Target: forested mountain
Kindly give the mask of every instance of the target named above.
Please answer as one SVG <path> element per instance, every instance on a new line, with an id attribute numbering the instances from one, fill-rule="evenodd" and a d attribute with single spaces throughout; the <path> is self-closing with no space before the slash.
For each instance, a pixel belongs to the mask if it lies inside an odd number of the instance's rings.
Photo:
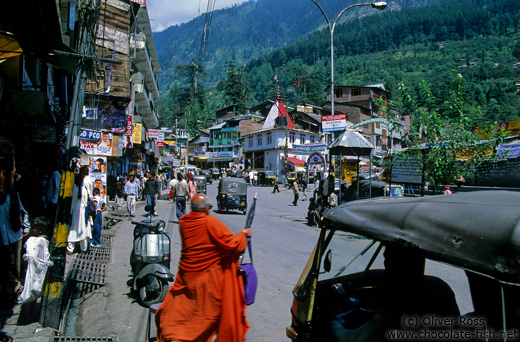
<path id="1" fill-rule="evenodd" d="M 452 70 L 457 70 L 467 81 L 468 99 L 475 110 L 483 109 L 483 118 L 475 124 L 520 119 L 520 100 L 515 83 L 520 77 L 520 68 L 513 67 L 520 59 L 520 2 L 515 0 L 462 0 L 456 1 L 442 0 L 432 6 L 404 9 L 400 11 L 386 12 L 379 16 L 370 16 L 339 26 L 335 34 L 335 84 L 340 85 L 363 85 L 383 83 L 389 91 L 395 91 L 400 81 L 414 88 L 423 80 L 428 81 L 437 96 L 442 97 L 446 80 L 452 78 Z M 328 31 L 315 32 L 285 48 L 274 51 L 249 63 L 245 68 L 257 101 L 273 95 L 268 77 L 277 73 L 279 83 L 290 103 L 303 102 L 322 104 L 326 97 L 324 90 L 330 83 L 330 45 Z M 293 86 L 299 77 L 301 85 L 297 90 Z"/>
<path id="2" fill-rule="evenodd" d="M 428 2 L 430 6 L 414 7 L 419 1 L 388 1 L 390 8 L 398 2 L 403 9 L 379 12 L 377 16 L 360 16 L 361 12 L 349 13 L 359 19 L 347 18 L 347 22 L 336 27 L 335 35 L 335 84 L 340 85 L 362 85 L 382 83 L 396 96 L 397 83 L 403 82 L 413 89 L 423 80 L 427 81 L 436 96 L 444 98 L 446 79 L 451 79 L 454 69 L 466 79 L 469 101 L 472 111 L 483 111 L 476 124 L 519 119 L 520 99 L 514 82 L 520 79 L 520 68 L 513 67 L 520 59 L 520 0 L 442 0 Z M 212 110 L 238 102 L 222 85 L 237 73 L 243 89 L 251 88 L 251 93 L 239 97 L 246 99 L 243 105 L 250 106 L 274 96 L 274 74 L 282 94 L 290 105 L 309 103 L 320 105 L 326 101 L 325 88 L 330 84 L 330 35 L 328 29 L 314 30 L 325 22 L 317 7 L 310 1 L 298 1 L 298 5 L 289 6 L 293 1 L 257 0 L 248 3 L 215 13 L 204 66 L 209 75 L 206 88 L 197 94 L 202 117 L 210 116 Z M 163 70 L 169 70 L 165 61 L 188 64 L 196 53 L 194 37 L 189 49 L 187 40 L 180 44 L 180 37 L 175 38 L 176 42 L 172 45 L 173 36 L 158 38 L 165 32 L 155 35 Z M 174 114 L 184 112 L 187 105 L 193 106 L 189 99 L 186 103 L 186 88 L 191 86 L 177 76 L 166 79 L 172 85 L 162 102 L 161 114 L 168 112 Z M 227 32 L 235 32 L 234 39 L 220 41 L 214 29 L 219 17 L 226 22 Z M 241 32 L 250 29 L 245 26 L 255 26 L 260 33 L 251 40 Z M 252 20 L 244 9 L 254 12 L 257 7 L 263 8 L 262 16 Z M 346 5 L 338 3 L 337 9 L 328 11 L 335 14 Z M 300 39 L 293 31 L 308 33 Z M 167 114 L 163 119 L 164 124 L 172 123 Z M 184 27 L 185 35 L 194 34 Z M 300 87 L 293 87 L 300 78 Z M 241 24 L 244 20 L 249 20 L 249 25 Z M 183 25 L 169 30 L 181 30 Z M 286 47 L 273 50 L 277 45 Z M 240 65 L 250 59 L 246 66 Z M 219 80 L 221 86 L 214 86 Z M 195 25 L 193 21 L 185 25 Z"/>
<path id="3" fill-rule="evenodd" d="M 239 64 L 247 63 L 250 59 L 259 57 L 269 52 L 286 46 L 305 36 L 320 27 L 325 27 L 325 20 L 318 7 L 310 0 L 251 0 L 242 4 L 213 12 L 207 43 L 204 55 L 204 66 L 208 75 L 207 83 L 212 84 L 218 83 L 225 71 L 225 61 L 233 61 Z M 170 88 L 175 66 L 191 63 L 192 59 L 198 60 L 201 47 L 202 31 L 205 21 L 205 14 L 187 23 L 170 27 L 163 31 L 154 33 L 155 44 L 162 72 L 159 76 L 160 90 L 166 90 Z M 348 5 L 359 2 L 354 0 L 324 0 L 318 1 L 332 22 L 340 11 Z M 396 10 L 413 6 L 420 6 L 434 3 L 439 0 L 390 0 L 385 11 Z M 340 22 L 348 21 L 355 17 L 360 17 L 370 14 L 376 14 L 380 12 L 368 7 L 360 7 L 346 12 L 340 17 Z"/>

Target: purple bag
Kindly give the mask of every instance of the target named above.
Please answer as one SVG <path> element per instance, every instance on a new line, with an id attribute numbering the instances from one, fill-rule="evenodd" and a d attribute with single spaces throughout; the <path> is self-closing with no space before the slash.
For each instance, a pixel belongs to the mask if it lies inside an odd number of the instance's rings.
<path id="1" fill-rule="evenodd" d="M 251 244 L 251 240 L 249 239 L 248 245 L 250 258 L 252 263 L 241 263 L 240 268 L 240 272 L 243 278 L 246 305 L 250 305 L 254 303 L 258 283 L 257 274 L 253 264 Z"/>

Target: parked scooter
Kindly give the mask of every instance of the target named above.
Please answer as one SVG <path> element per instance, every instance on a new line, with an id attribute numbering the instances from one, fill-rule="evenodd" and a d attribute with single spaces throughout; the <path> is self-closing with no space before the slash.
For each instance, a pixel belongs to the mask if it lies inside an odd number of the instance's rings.
<path id="1" fill-rule="evenodd" d="M 140 300 L 144 306 L 148 307 L 153 304 L 162 302 L 167 292 L 169 286 L 168 282 L 173 282 L 174 277 L 170 270 L 171 251 L 170 250 L 170 237 L 164 232 L 165 224 L 164 220 L 153 220 L 149 219 L 138 222 L 136 221 L 131 222 L 135 225 L 134 232 L 133 248 L 130 257 L 130 263 L 134 279 L 133 284 L 133 289 L 139 293 Z"/>

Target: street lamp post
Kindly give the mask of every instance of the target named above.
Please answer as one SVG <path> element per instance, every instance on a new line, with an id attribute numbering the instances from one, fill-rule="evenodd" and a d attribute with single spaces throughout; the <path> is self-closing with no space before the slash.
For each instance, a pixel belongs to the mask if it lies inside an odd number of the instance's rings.
<path id="1" fill-rule="evenodd" d="M 386 2 L 361 3 L 355 4 L 348 6 L 341 11 L 337 16 L 332 24 L 323 9 L 315 0 L 311 0 L 321 11 L 328 25 L 330 33 L 331 59 L 331 90 L 330 94 L 331 104 L 331 115 L 334 115 L 334 38 L 334 32 L 337 22 L 342 14 L 349 9 L 354 7 L 363 6 L 370 6 L 375 9 L 382 10 L 386 8 L 387 4 Z"/>
<path id="2" fill-rule="evenodd" d="M 331 59 L 330 63 L 331 67 L 331 82 L 330 91 L 331 111 L 331 115 L 335 115 L 335 103 L 334 80 L 334 32 L 337 22 L 343 13 L 349 9 L 354 7 L 365 6 L 370 6 L 375 9 L 382 10 L 387 7 L 387 3 L 383 1 L 379 2 L 367 3 L 363 3 L 353 4 L 345 8 L 338 14 L 333 23 L 331 23 L 328 17 L 323 9 L 315 0 L 311 0 L 321 11 L 328 25 L 330 33 L 330 39 Z M 340 187 L 341 185 L 341 176 L 340 178 Z M 329 162 L 330 160 L 330 154 L 329 156 Z"/>

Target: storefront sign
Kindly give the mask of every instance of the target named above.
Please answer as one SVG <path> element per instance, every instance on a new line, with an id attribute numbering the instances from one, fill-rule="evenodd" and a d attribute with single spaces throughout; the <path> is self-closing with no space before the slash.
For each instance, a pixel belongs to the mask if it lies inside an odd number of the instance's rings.
<path id="1" fill-rule="evenodd" d="M 86 151 L 90 155 L 99 155 L 112 156 L 112 145 L 113 137 L 111 133 L 101 132 L 101 138 L 97 141 L 80 140 L 80 147 Z"/>
<path id="2" fill-rule="evenodd" d="M 82 140 L 94 141 L 98 142 L 97 141 L 101 140 L 101 132 L 99 131 L 85 129 L 81 129 L 80 138 Z"/>
<path id="3" fill-rule="evenodd" d="M 130 113 L 127 118 L 127 122 L 125 135 L 132 135 L 132 130 L 133 126 L 132 122 L 132 116 Z"/>
<path id="4" fill-rule="evenodd" d="M 164 132 L 159 132 L 158 135 L 157 146 L 160 147 L 164 147 Z"/>
<path id="5" fill-rule="evenodd" d="M 148 132 L 148 136 L 149 138 L 153 138 L 157 139 L 159 135 L 159 131 L 154 129 L 149 129 Z"/>
<path id="6" fill-rule="evenodd" d="M 520 141 L 518 142 L 507 144 L 500 144 L 498 147 L 497 151 L 497 155 L 501 158 L 515 158 L 520 156 Z"/>
<path id="7" fill-rule="evenodd" d="M 346 114 L 338 114 L 336 115 L 330 115 L 322 116 L 322 131 L 325 132 L 338 131 L 342 131 L 346 129 L 347 125 L 346 118 Z"/>
<path id="8" fill-rule="evenodd" d="M 136 144 L 141 144 L 142 128 L 142 124 L 138 123 L 135 123 L 133 126 L 133 135 L 132 133 L 133 139 L 133 143 Z"/>
<path id="9" fill-rule="evenodd" d="M 314 144 L 302 145 L 292 144 L 293 147 L 292 151 L 295 152 L 311 153 L 318 152 L 323 152 L 327 149 L 325 144 Z"/>
<path id="10" fill-rule="evenodd" d="M 325 162 L 325 160 L 322 154 L 318 152 L 317 152 L 310 155 L 307 161 L 308 166 L 313 165 L 317 165 L 324 164 Z"/>

